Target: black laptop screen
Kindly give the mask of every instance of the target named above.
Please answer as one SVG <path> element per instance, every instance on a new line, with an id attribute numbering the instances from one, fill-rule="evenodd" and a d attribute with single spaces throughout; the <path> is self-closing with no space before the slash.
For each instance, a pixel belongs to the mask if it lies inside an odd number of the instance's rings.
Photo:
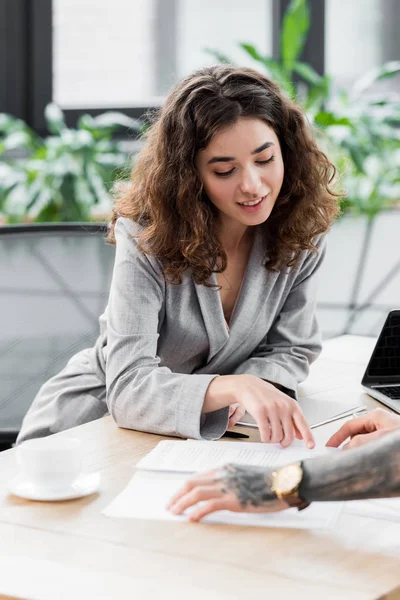
<path id="1" fill-rule="evenodd" d="M 389 377 L 396 377 L 400 379 L 400 316 L 399 311 L 393 311 L 389 316 L 382 331 L 375 349 L 367 369 L 367 376 L 376 378 Z"/>

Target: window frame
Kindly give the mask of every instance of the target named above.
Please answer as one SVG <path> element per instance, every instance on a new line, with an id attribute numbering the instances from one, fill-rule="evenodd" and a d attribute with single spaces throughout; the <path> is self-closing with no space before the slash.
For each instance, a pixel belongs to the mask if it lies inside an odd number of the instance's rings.
<path id="1" fill-rule="evenodd" d="M 36 131 L 42 135 L 47 133 L 44 112 L 46 105 L 53 100 L 53 42 L 52 19 L 52 0 L 0 0 L 0 112 L 7 112 L 23 119 Z M 170 41 L 174 38 L 176 15 L 178 0 L 171 0 L 168 4 L 163 0 L 157 0 L 160 16 L 160 34 L 157 38 L 156 54 L 157 58 L 156 75 L 161 80 L 161 89 L 168 85 L 164 76 L 166 65 L 176 64 L 176 45 Z M 311 24 L 309 36 L 301 58 L 313 66 L 319 74 L 324 74 L 325 26 L 325 0 L 309 0 L 311 15 Z M 154 106 L 130 107 L 110 107 L 104 108 L 85 108 L 63 109 L 67 125 L 73 128 L 82 114 L 98 115 L 106 111 L 116 110 L 134 118 L 143 118 L 147 112 L 159 108 Z M 273 56 L 279 59 L 279 33 L 284 13 L 291 0 L 272 0 L 273 20 Z M 164 27 L 167 19 L 168 27 Z"/>

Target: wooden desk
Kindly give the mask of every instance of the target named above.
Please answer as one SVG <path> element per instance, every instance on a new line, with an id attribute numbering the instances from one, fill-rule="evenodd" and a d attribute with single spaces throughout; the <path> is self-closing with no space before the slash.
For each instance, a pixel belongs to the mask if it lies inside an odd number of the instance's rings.
<path id="1" fill-rule="evenodd" d="M 297 530 L 113 519 L 102 516 L 101 511 L 124 487 L 132 476 L 132 466 L 159 442 L 160 436 L 118 429 L 109 417 L 74 429 L 73 434 L 83 439 L 89 468 L 102 471 L 102 484 L 100 493 L 83 499 L 56 503 L 29 502 L 6 494 L 7 481 L 16 473 L 14 450 L 0 453 L 0 598 L 13 597 L 45 600 L 92 598 L 191 598 L 243 599 L 262 597 L 282 599 L 295 598 L 334 600 L 366 600 L 384 595 L 400 584 L 400 523 L 343 514 L 336 530 Z M 362 392 L 359 383 L 374 342 L 369 339 L 346 336 L 327 343 L 308 380 L 302 387 L 302 396 L 314 397 L 319 403 L 329 398 L 374 406 L 378 404 Z M 322 442 L 338 427 L 338 422 L 315 431 Z M 257 441 L 257 432 L 249 430 L 253 440 Z"/>

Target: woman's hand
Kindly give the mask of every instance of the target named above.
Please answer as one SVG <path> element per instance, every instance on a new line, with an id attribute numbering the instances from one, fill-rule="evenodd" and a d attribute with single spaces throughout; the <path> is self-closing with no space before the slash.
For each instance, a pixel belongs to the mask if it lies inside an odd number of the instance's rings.
<path id="1" fill-rule="evenodd" d="M 289 446 L 296 437 L 304 440 L 308 448 L 312 448 L 316 445 L 309 426 L 297 402 L 270 383 L 252 375 L 238 375 L 235 396 L 240 405 L 256 420 L 260 433 L 261 441 L 279 443 L 284 447 Z"/>
<path id="2" fill-rule="evenodd" d="M 221 510 L 229 510 L 235 512 L 249 512 L 256 513 L 281 511 L 290 507 L 284 500 L 279 500 L 271 489 L 271 482 L 273 469 L 266 469 L 261 467 L 243 466 L 230 464 L 220 469 L 197 475 L 186 482 L 170 501 L 166 508 L 176 515 L 182 514 L 186 509 L 195 506 L 188 516 L 190 521 L 196 521 L 213 512 Z M 203 503 L 197 506 L 199 502 Z"/>
<path id="3" fill-rule="evenodd" d="M 351 438 L 349 442 L 342 447 L 345 449 L 349 449 L 357 447 L 382 436 L 395 429 L 400 428 L 400 416 L 381 409 L 376 409 L 363 416 L 350 420 L 343 424 L 341 428 L 328 440 L 326 446 L 335 447 L 339 447 L 347 438 Z"/>

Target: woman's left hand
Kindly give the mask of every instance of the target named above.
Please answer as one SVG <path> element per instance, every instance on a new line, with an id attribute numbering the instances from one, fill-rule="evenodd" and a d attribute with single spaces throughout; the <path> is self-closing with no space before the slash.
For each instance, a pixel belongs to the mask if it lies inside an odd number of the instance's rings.
<path id="1" fill-rule="evenodd" d="M 182 514 L 186 509 L 195 506 L 188 516 L 190 521 L 196 521 L 213 512 L 223 510 L 229 510 L 235 512 L 249 512 L 256 513 L 281 511 L 290 507 L 285 501 L 277 499 L 275 493 L 271 491 L 272 469 L 229 464 L 220 469 L 197 475 L 186 482 L 170 501 L 166 508 L 176 515 Z"/>
<path id="2" fill-rule="evenodd" d="M 229 406 L 229 416 L 228 429 L 232 428 L 234 425 L 244 417 L 246 411 L 245 410 L 239 403 L 235 403 Z"/>

